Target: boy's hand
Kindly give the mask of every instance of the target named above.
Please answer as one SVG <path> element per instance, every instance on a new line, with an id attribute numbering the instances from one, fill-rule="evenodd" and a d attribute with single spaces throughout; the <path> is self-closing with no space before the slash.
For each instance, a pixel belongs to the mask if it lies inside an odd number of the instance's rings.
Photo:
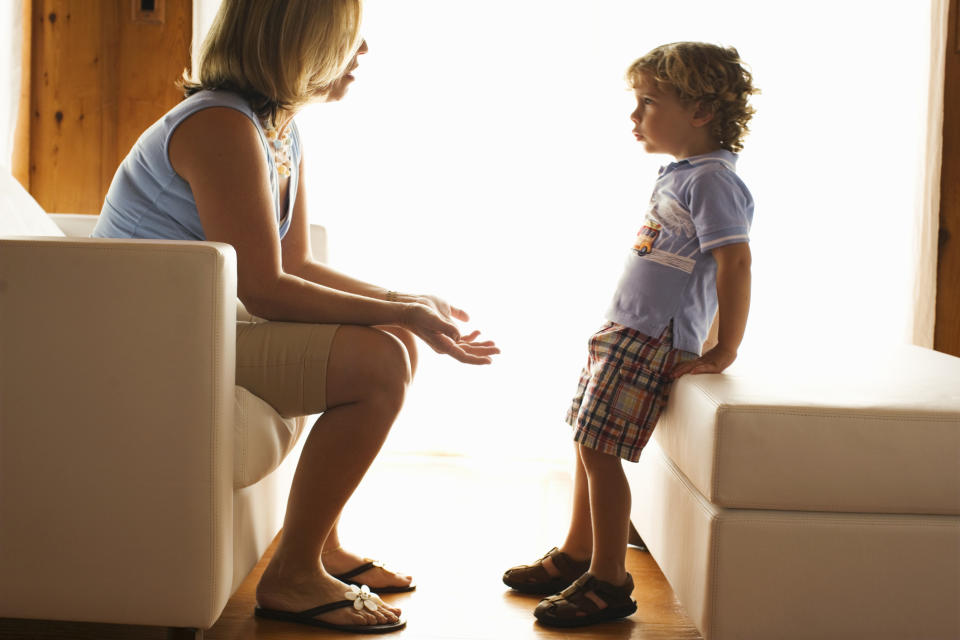
<path id="1" fill-rule="evenodd" d="M 720 373 L 733 363 L 737 356 L 736 352 L 716 346 L 694 360 L 682 362 L 674 367 L 670 374 L 672 379 L 676 379 L 685 374 Z"/>

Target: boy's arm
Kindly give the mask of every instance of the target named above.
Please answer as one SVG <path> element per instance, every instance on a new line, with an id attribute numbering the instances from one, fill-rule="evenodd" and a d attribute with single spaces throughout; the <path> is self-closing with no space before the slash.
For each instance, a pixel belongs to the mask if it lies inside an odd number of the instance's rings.
<path id="1" fill-rule="evenodd" d="M 717 263 L 716 281 L 718 301 L 718 310 L 717 321 L 718 327 L 717 344 L 697 359 L 681 363 L 673 369 L 672 376 L 676 378 L 687 373 L 720 373 L 736 359 L 738 350 L 744 334 L 750 303 L 751 277 L 751 255 L 748 243 L 738 243 L 720 247 L 710 251 Z"/>

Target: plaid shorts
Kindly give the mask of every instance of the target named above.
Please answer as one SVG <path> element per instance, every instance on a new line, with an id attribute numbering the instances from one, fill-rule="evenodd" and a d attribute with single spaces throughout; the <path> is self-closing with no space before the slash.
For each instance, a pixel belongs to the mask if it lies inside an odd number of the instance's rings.
<path id="1" fill-rule="evenodd" d="M 697 354 L 673 348 L 672 322 L 657 339 L 616 323 L 608 323 L 590 338 L 588 361 L 581 374 L 577 391 L 566 417 L 567 423 L 575 429 L 574 440 L 592 449 L 637 462 L 666 404 L 672 384 L 669 373 L 676 363 L 697 358 Z"/>

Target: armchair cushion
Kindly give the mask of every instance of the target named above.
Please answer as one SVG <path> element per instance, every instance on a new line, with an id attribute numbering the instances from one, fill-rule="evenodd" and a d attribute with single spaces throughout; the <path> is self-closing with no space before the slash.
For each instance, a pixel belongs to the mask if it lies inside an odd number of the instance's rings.
<path id="1" fill-rule="evenodd" d="M 280 465 L 296 444 L 306 422 L 307 417 L 283 418 L 267 403 L 243 387 L 235 385 L 234 390 L 235 405 L 234 418 L 234 488 L 248 487 L 263 479 Z"/>

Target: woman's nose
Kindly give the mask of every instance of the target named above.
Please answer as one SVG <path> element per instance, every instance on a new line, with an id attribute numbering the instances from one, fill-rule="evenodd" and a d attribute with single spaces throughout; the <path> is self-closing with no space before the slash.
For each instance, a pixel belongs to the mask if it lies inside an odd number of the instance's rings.
<path id="1" fill-rule="evenodd" d="M 366 39 L 362 40 L 361 44 L 357 52 L 358 55 L 367 53 L 368 51 L 368 46 L 366 40 L 364 40 Z"/>

